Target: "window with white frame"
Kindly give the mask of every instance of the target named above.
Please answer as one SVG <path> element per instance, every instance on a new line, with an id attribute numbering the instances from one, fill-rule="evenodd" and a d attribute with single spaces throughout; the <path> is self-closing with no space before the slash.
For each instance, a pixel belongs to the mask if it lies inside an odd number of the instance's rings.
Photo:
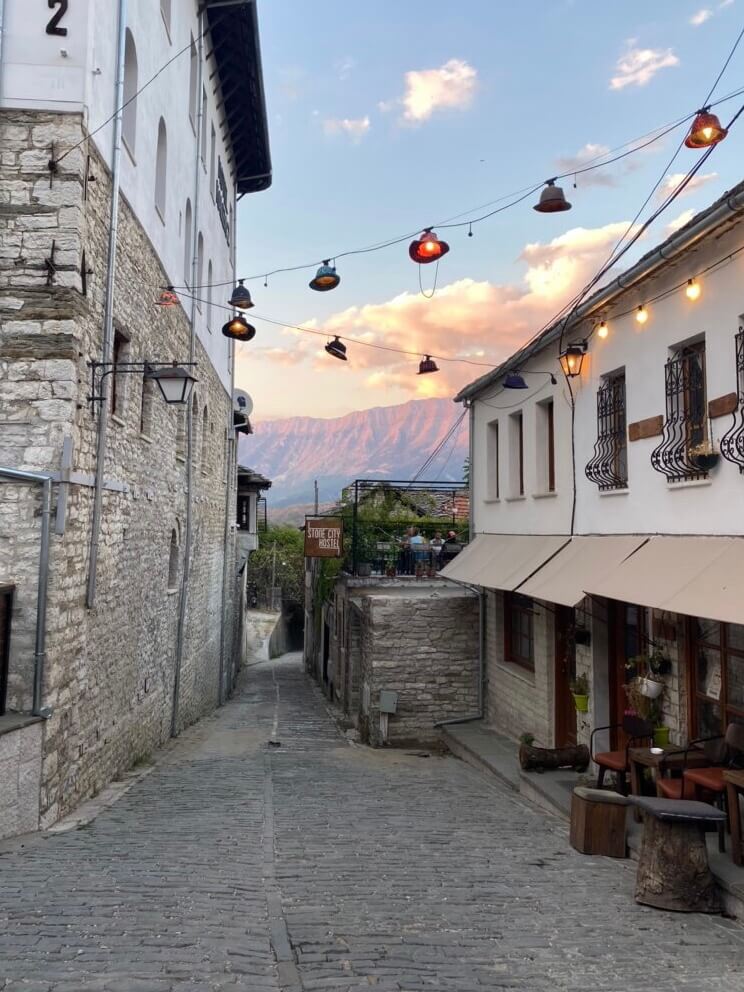
<path id="1" fill-rule="evenodd" d="M 155 207 L 164 224 L 166 217 L 167 168 L 167 133 L 164 118 L 159 119 L 157 142 L 155 188 Z"/>
<path id="2" fill-rule="evenodd" d="M 499 420 L 493 420 L 487 424 L 487 455 L 486 459 L 487 481 L 486 487 L 487 499 L 496 500 L 500 499 L 499 430 Z"/>
<path id="3" fill-rule="evenodd" d="M 509 415 L 509 484 L 510 496 L 514 498 L 524 496 L 525 492 L 524 465 L 524 436 L 523 413 L 519 411 Z"/>
<path id="4" fill-rule="evenodd" d="M 125 40 L 125 60 L 123 89 L 122 136 L 125 146 L 134 157 L 136 141 L 137 111 L 138 67 L 136 48 L 131 30 L 127 29 Z"/>

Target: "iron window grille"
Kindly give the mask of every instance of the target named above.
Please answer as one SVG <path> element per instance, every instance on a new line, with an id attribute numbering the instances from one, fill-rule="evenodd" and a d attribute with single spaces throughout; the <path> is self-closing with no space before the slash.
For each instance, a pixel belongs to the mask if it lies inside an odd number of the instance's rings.
<path id="1" fill-rule="evenodd" d="M 597 485 L 600 491 L 606 491 L 626 488 L 628 483 L 627 462 L 626 392 L 624 373 L 605 378 L 597 393 L 597 439 L 595 443 L 593 456 L 585 467 L 585 473 L 588 479 Z"/>
<path id="2" fill-rule="evenodd" d="M 691 451 L 706 440 L 707 428 L 704 343 L 699 343 L 680 350 L 670 357 L 665 366 L 665 384 L 666 412 L 661 443 L 651 452 L 651 464 L 654 469 L 664 475 L 669 483 L 705 479 L 707 475 L 696 462 Z"/>
<path id="3" fill-rule="evenodd" d="M 723 458 L 739 466 L 740 473 L 744 473 L 744 328 L 740 328 L 735 338 L 735 346 L 738 402 L 737 407 L 733 414 L 733 421 L 731 426 L 721 439 L 720 444 L 720 450 Z"/>

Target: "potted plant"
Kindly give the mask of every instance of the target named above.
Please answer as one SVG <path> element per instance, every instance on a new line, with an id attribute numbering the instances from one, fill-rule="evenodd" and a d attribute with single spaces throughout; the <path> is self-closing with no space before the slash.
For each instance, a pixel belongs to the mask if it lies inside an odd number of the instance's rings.
<path id="1" fill-rule="evenodd" d="M 585 713 L 588 712 L 589 692 L 589 685 L 586 675 L 580 674 L 572 681 L 570 686 L 577 712 Z"/>
<path id="2" fill-rule="evenodd" d="M 689 455 L 692 462 L 703 472 L 708 472 L 716 466 L 720 458 L 720 453 L 714 444 L 709 440 L 705 440 L 691 447 L 689 451 Z"/>
<path id="3" fill-rule="evenodd" d="M 662 693 L 664 689 L 664 683 L 661 676 L 668 674 L 671 669 L 671 662 L 656 648 L 651 655 L 640 655 L 630 658 L 626 663 L 625 668 L 630 678 L 630 682 L 634 684 L 638 692 L 643 696 L 651 700 L 657 699 Z"/>

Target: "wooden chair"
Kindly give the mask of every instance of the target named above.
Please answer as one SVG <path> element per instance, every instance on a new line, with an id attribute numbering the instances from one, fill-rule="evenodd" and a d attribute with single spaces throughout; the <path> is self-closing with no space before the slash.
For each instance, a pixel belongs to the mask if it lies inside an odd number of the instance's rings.
<path id="1" fill-rule="evenodd" d="M 641 746 L 653 739 L 653 723 L 636 715 L 625 715 L 621 723 L 593 729 L 590 739 L 590 752 L 593 760 L 599 767 L 597 783 L 597 789 L 602 788 L 606 771 L 610 771 L 616 774 L 618 791 L 624 796 L 628 796 L 627 775 L 629 769 L 629 748 Z M 627 739 L 625 747 L 619 750 L 598 753 L 594 753 L 594 741 L 595 735 L 601 732 L 616 729 L 622 729 Z"/>

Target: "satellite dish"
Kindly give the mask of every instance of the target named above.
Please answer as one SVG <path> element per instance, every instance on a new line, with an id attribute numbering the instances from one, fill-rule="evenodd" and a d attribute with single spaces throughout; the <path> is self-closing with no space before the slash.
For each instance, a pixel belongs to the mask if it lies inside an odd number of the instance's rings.
<path id="1" fill-rule="evenodd" d="M 239 389 L 236 389 L 233 394 L 234 409 L 246 416 L 250 416 L 253 410 L 253 401 L 249 394 L 243 390 Z"/>

